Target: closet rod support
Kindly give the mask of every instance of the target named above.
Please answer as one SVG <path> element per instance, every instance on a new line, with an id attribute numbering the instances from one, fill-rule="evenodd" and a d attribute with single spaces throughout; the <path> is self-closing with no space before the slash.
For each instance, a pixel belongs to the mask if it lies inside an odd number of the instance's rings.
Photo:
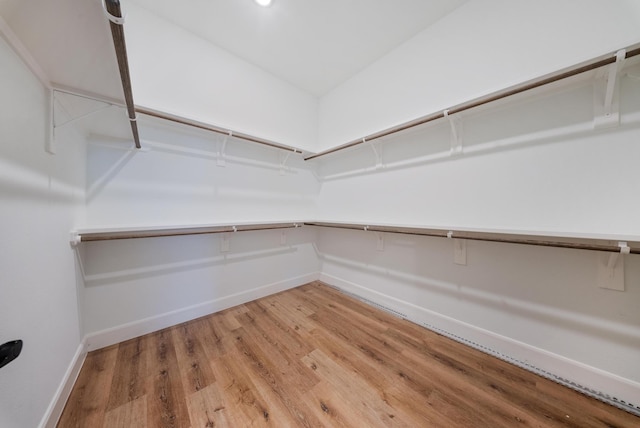
<path id="1" fill-rule="evenodd" d="M 623 65 L 626 58 L 626 49 L 622 49 L 617 52 L 615 57 L 616 59 L 614 63 L 609 66 L 606 91 L 605 96 L 604 106 L 604 111 L 606 116 L 610 116 L 612 112 L 612 106 L 615 88 L 618 82 L 619 73 Z"/>
<path id="2" fill-rule="evenodd" d="M 141 147 L 137 123 L 136 111 L 133 96 L 124 31 L 123 26 L 123 17 L 119 0 L 103 0 L 104 7 L 109 16 L 111 32 L 117 59 L 126 105 L 134 142 L 136 148 L 140 149 Z M 116 19 L 115 23 L 112 17 Z"/>

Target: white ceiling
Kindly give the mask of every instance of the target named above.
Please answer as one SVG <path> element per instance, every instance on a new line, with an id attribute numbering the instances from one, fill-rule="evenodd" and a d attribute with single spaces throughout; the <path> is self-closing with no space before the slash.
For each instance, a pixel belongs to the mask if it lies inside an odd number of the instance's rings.
<path id="1" fill-rule="evenodd" d="M 399 45 L 469 0 L 274 0 L 268 8 L 257 6 L 253 0 L 123 0 L 123 8 L 126 14 L 126 2 L 133 2 L 243 59 L 256 65 L 299 88 L 317 96 L 323 95 Z"/>

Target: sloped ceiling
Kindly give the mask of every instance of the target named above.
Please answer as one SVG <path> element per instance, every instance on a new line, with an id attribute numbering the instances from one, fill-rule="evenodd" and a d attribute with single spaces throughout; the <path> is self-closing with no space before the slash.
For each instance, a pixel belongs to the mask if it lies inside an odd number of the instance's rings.
<path id="1" fill-rule="evenodd" d="M 286 82 L 314 99 L 323 95 L 464 3 L 468 0 L 312 0 L 275 0 L 269 8 L 260 7 L 252 0 L 121 0 L 123 11 L 126 16 L 128 6 L 140 8 L 181 28 L 239 59 L 258 67 L 282 82 Z M 40 77 L 55 88 L 65 88 L 102 99 L 112 99 L 122 104 L 124 97 L 111 34 L 101 0 L 0 0 L 0 34 L 8 29 L 24 48 L 20 53 L 29 55 L 42 72 Z M 58 94 L 56 108 L 74 110 L 72 99 Z M 206 115 L 206 121 L 242 129 L 218 115 Z M 257 129 L 254 134 L 273 138 L 267 131 Z M 76 100 L 80 107 L 85 107 L 81 100 Z M 134 100 L 138 101 L 134 84 Z"/>
<path id="2" fill-rule="evenodd" d="M 135 3 L 243 59 L 248 61 L 303 90 L 317 96 L 321 96 L 468 0 L 400 0 L 394 1 L 346 0 L 275 0 L 269 8 L 260 7 L 252 0 L 121 0 L 125 15 L 127 3 Z M 123 96 L 108 23 L 103 13 L 101 0 L 0 0 L 0 15 L 36 60 L 52 83 L 122 100 Z"/>
<path id="3" fill-rule="evenodd" d="M 383 1 L 361 0 L 274 0 L 268 8 L 260 7 L 252 0 L 123 0 L 123 5 L 134 3 L 191 32 L 243 59 L 258 66 L 297 87 L 317 96 L 323 95 L 402 43 L 466 2 L 468 0 L 405 0 Z"/>
<path id="4" fill-rule="evenodd" d="M 431 73 L 430 82 L 441 82 L 443 73 L 448 79 L 450 68 L 459 72 L 470 85 L 456 98 L 442 84 L 442 95 L 453 99 L 469 99 L 469 94 L 484 93 L 507 82 L 523 80 L 508 51 L 495 49 L 496 39 L 509 41 L 525 34 L 529 49 L 520 49 L 528 58 L 536 61 L 549 56 L 564 58 L 564 50 L 555 42 L 560 32 L 572 36 L 561 39 L 568 45 L 580 43 L 582 48 L 598 45 L 596 50 L 618 48 L 637 39 L 637 20 L 640 14 L 637 0 L 618 0 L 611 2 L 573 0 L 565 2 L 525 2 L 536 14 L 537 20 L 521 13 L 522 5 L 506 1 L 432 0 L 274 0 L 269 8 L 258 7 L 253 0 L 121 0 L 126 14 L 127 5 L 159 18 L 158 34 L 169 37 L 166 26 L 175 27 L 208 47 L 213 46 L 268 72 L 247 74 L 255 86 L 261 84 L 255 76 L 264 75 L 303 94 L 306 110 L 280 95 L 286 91 L 263 94 L 262 100 L 242 85 L 241 79 L 219 81 L 213 89 L 226 86 L 242 89 L 248 95 L 237 100 L 223 91 L 213 94 L 195 85 L 194 94 L 175 84 L 151 87 L 148 93 L 168 95 L 166 105 L 177 106 L 176 114 L 298 147 L 327 147 L 398 124 L 442 107 L 434 89 L 438 83 L 422 84 L 422 78 L 432 70 L 431 58 L 437 49 L 418 51 L 423 55 L 393 54 L 419 37 L 438 48 L 453 39 L 467 50 L 459 55 L 460 49 L 450 50 L 465 60 L 451 62 L 452 54 L 436 74 Z M 67 87 L 122 101 L 124 97 L 108 22 L 102 10 L 101 0 L 0 0 L 0 15 L 44 71 L 48 80 L 56 86 Z M 479 49 L 469 50 L 466 38 L 482 39 L 482 34 L 465 30 L 471 24 L 485 26 L 488 51 L 503 62 L 486 61 Z M 142 76 L 172 83 L 176 75 L 187 81 L 193 75 L 180 70 L 173 75 L 152 63 Z M 467 79 L 468 71 L 482 61 L 489 64 L 480 77 L 494 77 L 474 86 L 477 79 Z M 164 57 L 161 44 L 159 50 L 143 52 L 149 57 Z M 297 110 L 304 111 L 304 117 L 289 117 Z M 139 103 L 145 105 L 145 91 L 140 91 Z M 282 110 L 280 115 L 265 116 L 271 110 Z M 212 68 L 221 67 L 208 55 Z M 137 28 L 139 35 L 147 36 L 145 28 Z M 203 68 L 200 74 L 210 77 L 210 70 Z M 248 111 L 251 103 L 256 104 L 253 116 Z M 351 79 L 375 68 L 366 77 Z M 434 109 L 424 102 L 426 98 L 433 100 Z M 590 42 L 579 39 L 586 34 L 592 37 Z M 186 72 L 198 67 L 189 62 Z M 404 73 L 384 74 L 394 71 L 401 67 Z M 455 16 L 459 27 L 450 28 Z M 179 89 L 182 105 L 175 102 Z M 580 2 L 581 15 L 574 12 Z"/>

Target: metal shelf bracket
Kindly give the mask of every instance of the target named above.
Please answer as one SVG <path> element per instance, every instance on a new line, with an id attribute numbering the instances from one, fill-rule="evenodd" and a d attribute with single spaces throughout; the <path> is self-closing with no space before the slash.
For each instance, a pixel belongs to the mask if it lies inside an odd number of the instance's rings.
<path id="1" fill-rule="evenodd" d="M 286 171 L 286 163 L 293 152 L 286 152 L 281 162 L 280 163 L 280 168 L 279 173 L 281 176 L 285 175 Z"/>
<path id="2" fill-rule="evenodd" d="M 224 136 L 221 145 L 220 149 L 218 153 L 216 164 L 221 167 L 225 167 L 226 165 L 225 155 L 227 142 L 229 138 L 233 136 L 233 132 L 228 130 L 228 134 Z"/>
<path id="3" fill-rule="evenodd" d="M 618 247 L 620 248 L 620 252 L 601 255 L 598 266 L 598 287 L 608 289 L 619 291 L 625 291 L 624 272 L 624 255 L 629 254 L 631 250 L 627 242 L 618 242 Z"/>
<path id="4" fill-rule="evenodd" d="M 449 114 L 449 109 L 443 111 L 443 115 L 448 121 L 450 125 L 451 131 L 451 142 L 450 155 L 453 156 L 461 155 L 463 152 L 462 127 L 461 121 L 458 116 L 454 116 Z"/>
<path id="5" fill-rule="evenodd" d="M 383 162 L 382 151 L 382 147 L 381 143 L 378 142 L 368 141 L 364 138 L 362 140 L 363 143 L 368 143 L 371 148 L 374 155 L 375 161 L 375 170 L 379 169 L 384 168 Z"/>
<path id="6" fill-rule="evenodd" d="M 619 108 L 620 94 L 619 85 L 620 73 L 623 67 L 626 57 L 626 49 L 620 49 L 615 56 L 615 62 L 611 63 L 603 75 L 596 80 L 594 87 L 594 128 L 598 128 L 613 127 L 619 125 L 620 119 Z"/>

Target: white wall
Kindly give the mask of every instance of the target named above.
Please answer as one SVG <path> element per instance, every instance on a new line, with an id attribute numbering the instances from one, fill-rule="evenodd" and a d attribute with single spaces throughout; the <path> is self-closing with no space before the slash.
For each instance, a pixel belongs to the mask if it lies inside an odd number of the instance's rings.
<path id="1" fill-rule="evenodd" d="M 596 0 L 532 1 L 518 0 L 474 0 L 465 4 L 321 98 L 319 106 L 319 137 L 318 149 L 324 149 L 358 139 L 375 132 L 452 106 L 543 75 L 616 50 L 640 42 L 640 11 L 634 2 L 625 0 L 606 1 Z"/>
<path id="2" fill-rule="evenodd" d="M 68 230 L 79 227 L 139 226 L 298 220 L 310 218 L 345 221 L 639 235 L 640 187 L 635 173 L 638 156 L 638 84 L 627 78 L 623 84 L 623 127 L 593 132 L 584 129 L 592 118 L 592 92 L 583 86 L 542 99 L 479 112 L 463 118 L 465 148 L 521 139 L 526 144 L 447 159 L 427 158 L 449 150 L 449 125 L 440 124 L 398 137 L 383 146 L 384 163 L 405 162 L 424 155 L 425 163 L 317 182 L 310 166 L 293 154 L 283 175 L 279 175 L 284 153 L 229 140 L 225 168 L 217 165 L 221 139 L 140 120 L 144 151 L 129 151 L 131 143 L 106 136 L 89 136 L 87 150 L 70 130 L 60 131 L 57 155 L 44 154 L 47 98 L 41 86 L 4 43 L 0 44 L 1 70 L 0 220 L 4 230 L 0 261 L 4 293 L 0 303 L 0 339 L 25 339 L 24 355 L 0 371 L 0 399 L 0 426 L 35 426 L 42 419 L 73 361 L 83 334 L 89 334 L 89 347 L 100 346 L 313 280 L 321 269 L 326 280 L 401 307 L 408 302 L 435 321 L 453 318 L 452 329 L 465 323 L 639 383 L 637 342 L 640 263 L 637 256 L 627 256 L 627 291 L 620 293 L 595 288 L 595 253 L 470 242 L 468 267 L 453 266 L 448 240 L 387 236 L 383 253 L 376 251 L 370 234 L 338 231 L 288 230 L 283 245 L 280 230 L 230 234 L 230 252 L 220 253 L 222 235 L 196 236 L 87 243 L 80 246 L 81 271 L 68 244 Z M 473 1 L 322 99 L 320 114 L 322 146 L 333 145 L 637 41 L 638 8 L 630 2 L 527 2 Z M 308 149 L 315 148 L 317 100 L 131 5 L 127 30 L 136 101 L 140 104 Z M 320 164 L 321 175 L 329 176 L 371 165 L 371 151 L 354 150 Z M 548 128 L 582 129 L 569 135 L 540 137 Z M 211 62 L 201 69 L 183 67 L 199 56 Z M 506 58 L 499 69 L 483 62 Z M 581 18 L 565 31 L 568 15 Z M 205 76 L 206 87 L 192 85 Z M 178 49 L 183 40 L 194 50 Z"/>
<path id="3" fill-rule="evenodd" d="M 594 130 L 594 90 L 591 80 L 579 80 L 462 116 L 459 129 L 463 136 L 463 154 L 449 155 L 451 137 L 448 123 L 439 123 L 385 140 L 380 146 L 384 166 L 375 171 L 373 151 L 367 147 L 327 157 L 317 170 L 324 179 L 318 202 L 320 219 L 363 223 L 435 226 L 454 230 L 467 228 L 612 235 L 637 239 L 640 234 L 640 181 L 636 172 L 640 155 L 640 81 L 635 77 L 621 77 L 621 126 Z M 318 245 L 322 266 L 322 279 L 436 327 L 568 379 L 638 405 L 640 317 L 637 308 L 640 291 L 640 256 L 625 256 L 626 289 L 623 293 L 597 287 L 597 267 L 602 261 L 596 252 L 471 241 L 467 241 L 467 266 L 454 265 L 452 240 L 384 234 L 384 251 L 378 251 L 374 232 L 339 230 L 321 230 Z"/>
<path id="4" fill-rule="evenodd" d="M 222 136 L 142 119 L 140 123 L 143 150 L 129 150 L 130 143 L 92 135 L 88 146 L 86 220 L 84 227 L 154 226 L 302 221 L 314 217 L 320 185 L 299 154 L 290 156 L 281 168 L 287 152 L 232 139 L 228 140 L 222 157 Z M 85 333 L 89 335 L 88 348 L 92 349 L 165 327 L 316 279 L 319 273 L 319 264 L 314 250 L 315 232 L 307 228 L 225 234 L 230 246 L 229 252 L 221 252 L 222 235 L 204 235 L 85 243 L 81 246 L 85 284 L 83 302 Z M 284 231 L 286 243 L 280 242 Z M 225 166 L 218 165 L 224 159 Z"/>
<path id="5" fill-rule="evenodd" d="M 78 226 L 96 227 L 185 225 L 266 221 L 300 220 L 314 216 L 316 207 L 315 198 L 321 189 L 308 164 L 304 164 L 300 154 L 291 154 L 287 160 L 282 174 L 280 166 L 288 152 L 230 138 L 226 144 L 224 158 L 218 156 L 223 146 L 223 136 L 206 131 L 198 132 L 188 128 L 175 128 L 140 118 L 139 124 L 143 150 L 130 150 L 130 141 L 119 142 L 108 137 L 91 136 L 88 148 L 86 224 Z M 218 166 L 218 160 L 224 160 L 227 166 Z"/>
<path id="6" fill-rule="evenodd" d="M 205 315 L 315 280 L 319 275 L 319 263 L 314 250 L 315 231 L 310 228 L 231 233 L 224 235 L 203 235 L 84 243 L 84 269 L 86 286 L 83 307 L 89 350 L 101 347 Z M 229 252 L 221 252 L 221 240 L 229 239 Z M 280 243 L 283 231 L 286 235 L 286 244 Z"/>
<path id="7" fill-rule="evenodd" d="M 134 4 L 128 3 L 126 7 L 127 17 L 126 34 L 134 96 L 136 104 L 231 129 L 307 150 L 312 150 L 315 146 L 317 137 L 317 98 L 236 57 L 212 44 Z"/>
<path id="8" fill-rule="evenodd" d="M 446 228 L 471 228 L 565 233 L 640 236 L 640 199 L 633 196 L 640 193 L 636 163 L 639 158 L 640 82 L 635 78 L 623 77 L 621 81 L 622 127 L 593 130 L 593 88 L 589 80 L 572 86 L 498 105 L 463 116 L 460 122 L 464 154 L 460 156 L 449 156 L 451 133 L 448 123 L 443 122 L 386 140 L 380 146 L 384 167 L 377 171 L 353 174 L 376 165 L 372 150 L 366 146 L 344 153 L 328 156 L 319 163 L 319 175 L 325 178 L 318 201 L 320 219 L 328 220 L 431 226 Z"/>
<path id="9" fill-rule="evenodd" d="M 62 130 L 58 134 L 58 151 L 56 155 L 46 154 L 45 147 L 48 123 L 48 94 L 37 79 L 0 38 L 0 166 L 0 223 L 2 227 L 2 240 L 0 247 L 1 296 L 0 301 L 0 343 L 21 338 L 25 344 L 21 356 L 0 370 L 0 426 L 8 428 L 36 427 L 43 418 L 77 351 L 81 340 L 76 289 L 77 276 L 74 253 L 68 244 L 68 232 L 76 222 L 84 200 L 84 174 L 85 152 L 77 137 Z"/>

